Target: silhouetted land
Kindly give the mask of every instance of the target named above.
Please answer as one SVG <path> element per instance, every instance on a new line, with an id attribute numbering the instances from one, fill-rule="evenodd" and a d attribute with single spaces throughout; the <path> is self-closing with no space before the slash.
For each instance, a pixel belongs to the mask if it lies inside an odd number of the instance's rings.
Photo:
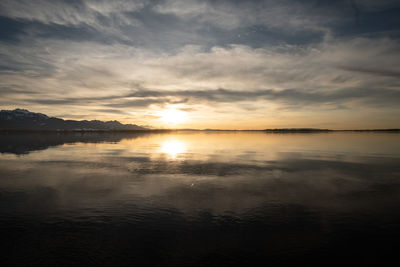
<path id="1" fill-rule="evenodd" d="M 51 117 L 41 113 L 36 113 L 23 109 L 17 109 L 13 110 L 0 110 L 0 129 L 5 130 L 32 130 L 63 131 L 121 131 L 132 130 L 136 131 L 141 130 L 148 130 L 147 128 L 132 124 L 123 124 L 117 121 L 107 121 L 93 120 L 89 121 L 85 120 L 80 121 L 72 120 L 64 120 L 59 118 Z"/>
<path id="2" fill-rule="evenodd" d="M 65 120 L 58 118 L 48 116 L 44 114 L 31 112 L 24 109 L 17 109 L 13 110 L 0 110 L 0 132 L 121 132 L 125 133 L 130 132 L 154 132 L 181 131 L 211 131 L 215 132 L 222 131 L 259 131 L 271 133 L 310 133 L 321 132 L 344 131 L 369 132 L 400 132 L 400 129 L 369 129 L 347 130 L 338 130 L 311 128 L 281 128 L 257 130 L 236 130 L 214 129 L 205 129 L 201 130 L 197 129 L 151 129 L 136 125 L 137 124 L 123 124 L 117 121 L 105 121 L 93 120 L 89 121 L 85 120 L 81 121 L 71 120 Z"/>
<path id="3" fill-rule="evenodd" d="M 356 129 L 338 130 L 328 129 L 308 128 L 277 128 L 273 129 L 253 130 L 252 129 L 238 130 L 215 129 L 201 129 L 203 130 L 195 129 L 178 129 L 175 131 L 200 131 L 221 132 L 256 132 L 279 133 L 312 133 L 335 132 L 400 132 L 400 129 Z"/>

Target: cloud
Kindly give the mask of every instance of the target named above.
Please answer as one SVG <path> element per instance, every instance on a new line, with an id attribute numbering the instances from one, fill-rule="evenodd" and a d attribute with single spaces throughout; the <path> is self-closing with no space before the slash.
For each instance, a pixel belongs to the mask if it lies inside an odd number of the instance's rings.
<path id="1" fill-rule="evenodd" d="M 125 14 L 141 10 L 145 5 L 146 1 L 126 1 L 122 0 L 114 1 L 101 1 L 85 0 L 81 1 L 47 0 L 32 1 L 24 0 L 6 0 L 0 2 L 0 15 L 23 22 L 31 22 L 24 25 L 24 31 L 32 36 L 36 35 L 40 36 L 50 34 L 51 39 L 59 35 L 64 38 L 74 36 L 77 38 L 84 39 L 90 36 L 94 39 L 99 38 L 101 42 L 113 38 L 117 38 L 123 41 L 128 39 L 121 28 L 127 26 L 134 27 L 140 24 L 137 20 Z"/>
<path id="2" fill-rule="evenodd" d="M 400 46 L 395 13 L 399 5 L 394 1 L 333 1 L 194 1 L 163 0 L 157 1 L 46 1 L 0 1 L 0 28 L 8 29 L 11 24 L 13 31 L 4 31 L 0 38 L 0 104 L 6 107 L 24 106 L 36 108 L 45 113 L 47 109 L 57 114 L 65 114 L 62 109 L 76 110 L 71 116 L 97 114 L 113 116 L 135 112 L 144 118 L 155 118 L 159 109 L 170 107 L 188 110 L 197 118 L 205 117 L 223 113 L 258 119 L 273 113 L 283 117 L 303 116 L 312 110 L 314 116 L 320 116 L 320 112 L 350 109 L 356 114 L 383 112 L 394 118 L 398 113 L 395 107 L 399 102 Z M 354 23 L 355 9 L 360 23 Z"/>
<path id="3" fill-rule="evenodd" d="M 127 113 L 117 109 L 98 109 L 94 110 L 97 112 L 106 113 L 118 114 L 122 115 L 126 115 Z"/>
<path id="4" fill-rule="evenodd" d="M 141 91 L 127 95 L 126 97 L 137 97 L 141 98 L 154 97 L 163 97 L 166 99 L 179 97 L 183 103 L 216 102 L 229 103 L 245 101 L 253 101 L 272 100 L 297 109 L 302 106 L 306 106 L 311 105 L 316 106 L 324 104 L 337 104 L 344 103 L 355 100 L 361 102 L 373 103 L 383 105 L 397 105 L 400 100 L 400 90 L 373 88 L 359 88 L 346 88 L 332 92 L 307 92 L 303 90 L 294 89 L 272 90 L 244 91 L 236 91 L 224 89 L 195 91 L 191 90 L 185 91 L 166 91 L 162 92 L 156 91 Z M 126 101 L 122 100 L 120 104 L 110 104 L 110 106 L 119 107 L 128 107 L 137 105 L 137 103 L 148 105 L 158 102 L 154 100 L 130 100 Z M 161 103 L 169 103 L 169 100 L 162 100 Z M 176 103 L 182 103 L 177 100 Z"/>
<path id="5" fill-rule="evenodd" d="M 279 1 L 281 2 L 271 1 L 256 2 L 248 1 L 204 1 L 192 0 L 188 1 L 184 0 L 167 0 L 155 6 L 154 9 L 156 12 L 175 15 L 185 20 L 197 20 L 200 24 L 204 23 L 214 25 L 224 29 L 230 30 L 241 27 L 257 26 L 261 25 L 272 28 L 280 28 L 289 31 L 294 29 L 299 30 L 306 30 L 326 31 L 329 30 L 321 25 L 315 22 L 321 22 L 321 18 L 309 11 L 312 6 L 307 4 L 303 5 L 294 1 Z M 332 19 L 329 17 L 325 19 L 325 23 Z"/>
<path id="6" fill-rule="evenodd" d="M 101 25 L 101 16 L 109 18 L 114 14 L 118 14 L 126 12 L 133 12 L 139 10 L 144 7 L 146 1 L 125 1 L 121 0 L 113 1 L 99 1 L 87 0 L 85 1 L 41 0 L 33 2 L 26 0 L 5 0 L 0 2 L 0 15 L 12 18 L 25 20 L 36 21 L 46 24 L 75 25 L 85 24 L 89 26 L 103 28 Z M 117 23 L 124 24 L 124 17 L 118 19 Z"/>
<path id="7" fill-rule="evenodd" d="M 342 68 L 349 71 L 357 72 L 374 75 L 379 76 L 383 76 L 396 78 L 400 78 L 400 69 L 399 71 L 395 70 L 388 70 L 376 68 L 372 67 L 373 68 L 363 67 L 348 67 L 346 66 Z"/>
<path id="8" fill-rule="evenodd" d="M 180 104 L 184 103 L 189 104 L 202 103 L 206 104 L 213 103 L 233 103 L 246 101 L 259 102 L 264 100 L 273 101 L 281 104 L 287 108 L 298 109 L 309 107 L 317 108 L 325 104 L 333 104 L 339 107 L 343 104 L 356 101 L 358 105 L 379 106 L 397 106 L 400 101 L 400 90 L 376 88 L 355 88 L 345 88 L 331 92 L 307 92 L 303 90 L 295 89 L 271 90 L 245 91 L 237 91 L 224 89 L 210 90 L 201 90 L 197 91 L 191 90 L 165 91 L 161 92 L 159 91 L 143 90 L 119 96 L 77 98 L 57 99 L 27 99 L 26 102 L 53 105 L 67 104 L 72 105 L 90 104 L 98 106 L 101 105 L 118 108 L 128 108 L 147 107 L 154 104 L 163 106 L 167 104 Z M 117 110 L 98 109 L 95 111 L 124 114 L 124 112 Z"/>
<path id="9" fill-rule="evenodd" d="M 242 101 L 277 100 L 284 104 L 340 103 L 357 99 L 362 100 L 373 98 L 378 102 L 391 104 L 398 99 L 397 81 L 399 56 L 397 50 L 400 46 L 398 42 L 386 39 L 374 40 L 363 38 L 339 41 L 306 48 L 294 46 L 276 46 L 257 49 L 236 45 L 228 48 L 216 47 L 207 52 L 199 48 L 184 49 L 176 54 L 153 54 L 148 50 L 119 45 L 110 46 L 91 43 L 38 42 L 37 46 L 46 45 L 46 52 L 38 53 L 22 58 L 14 54 L 7 55 L 20 65 L 35 65 L 35 62 L 45 62 L 49 69 L 38 66 L 36 72 L 27 72 L 24 67 L 19 71 L 0 72 L 3 79 L 2 88 L 16 87 L 24 92 L 42 93 L 42 98 L 26 96 L 27 102 L 52 105 L 65 104 L 101 104 L 106 101 L 109 107 L 145 107 L 152 104 L 173 103 L 186 103 L 199 101 L 222 102 L 228 103 Z M 21 52 L 35 51 L 39 47 L 22 47 Z"/>

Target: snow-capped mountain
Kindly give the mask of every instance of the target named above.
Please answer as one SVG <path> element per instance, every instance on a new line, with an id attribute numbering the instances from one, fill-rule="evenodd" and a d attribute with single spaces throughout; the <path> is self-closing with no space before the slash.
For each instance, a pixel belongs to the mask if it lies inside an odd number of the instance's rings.
<path id="1" fill-rule="evenodd" d="M 23 109 L 17 109 L 13 110 L 0 110 L 0 129 L 5 130 L 146 130 L 146 128 L 133 124 L 123 124 L 117 121 L 107 121 L 105 122 L 97 120 L 88 121 L 86 120 L 81 121 L 71 120 L 64 120 L 59 118 L 51 117 L 41 113 L 36 113 Z"/>

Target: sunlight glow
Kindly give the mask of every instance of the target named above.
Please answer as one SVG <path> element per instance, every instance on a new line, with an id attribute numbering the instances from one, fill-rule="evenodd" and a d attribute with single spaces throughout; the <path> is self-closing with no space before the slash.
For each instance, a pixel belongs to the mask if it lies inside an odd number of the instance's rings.
<path id="1" fill-rule="evenodd" d="M 174 109 L 169 109 L 161 112 L 161 118 L 165 123 L 172 124 L 179 124 L 185 122 L 187 119 L 186 112 Z"/>
<path id="2" fill-rule="evenodd" d="M 186 150 L 185 144 L 182 142 L 178 140 L 168 140 L 163 143 L 161 148 L 161 152 L 169 155 L 173 158 L 175 159 L 176 158 L 178 154 L 184 153 Z"/>

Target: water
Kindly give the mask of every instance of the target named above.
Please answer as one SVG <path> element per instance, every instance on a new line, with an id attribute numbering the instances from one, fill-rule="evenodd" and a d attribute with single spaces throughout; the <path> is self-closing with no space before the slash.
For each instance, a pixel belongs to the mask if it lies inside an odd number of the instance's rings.
<path id="1" fill-rule="evenodd" d="M 147 265 L 249 266 L 258 263 L 265 265 L 383 265 L 397 259 L 400 237 L 400 135 L 395 133 L 339 133 L 295 134 L 268 134 L 260 132 L 183 132 L 159 134 L 108 134 L 104 133 L 66 134 L 0 134 L 0 242 L 2 266 L 23 265 L 57 266 L 88 265 L 122 266 Z"/>

